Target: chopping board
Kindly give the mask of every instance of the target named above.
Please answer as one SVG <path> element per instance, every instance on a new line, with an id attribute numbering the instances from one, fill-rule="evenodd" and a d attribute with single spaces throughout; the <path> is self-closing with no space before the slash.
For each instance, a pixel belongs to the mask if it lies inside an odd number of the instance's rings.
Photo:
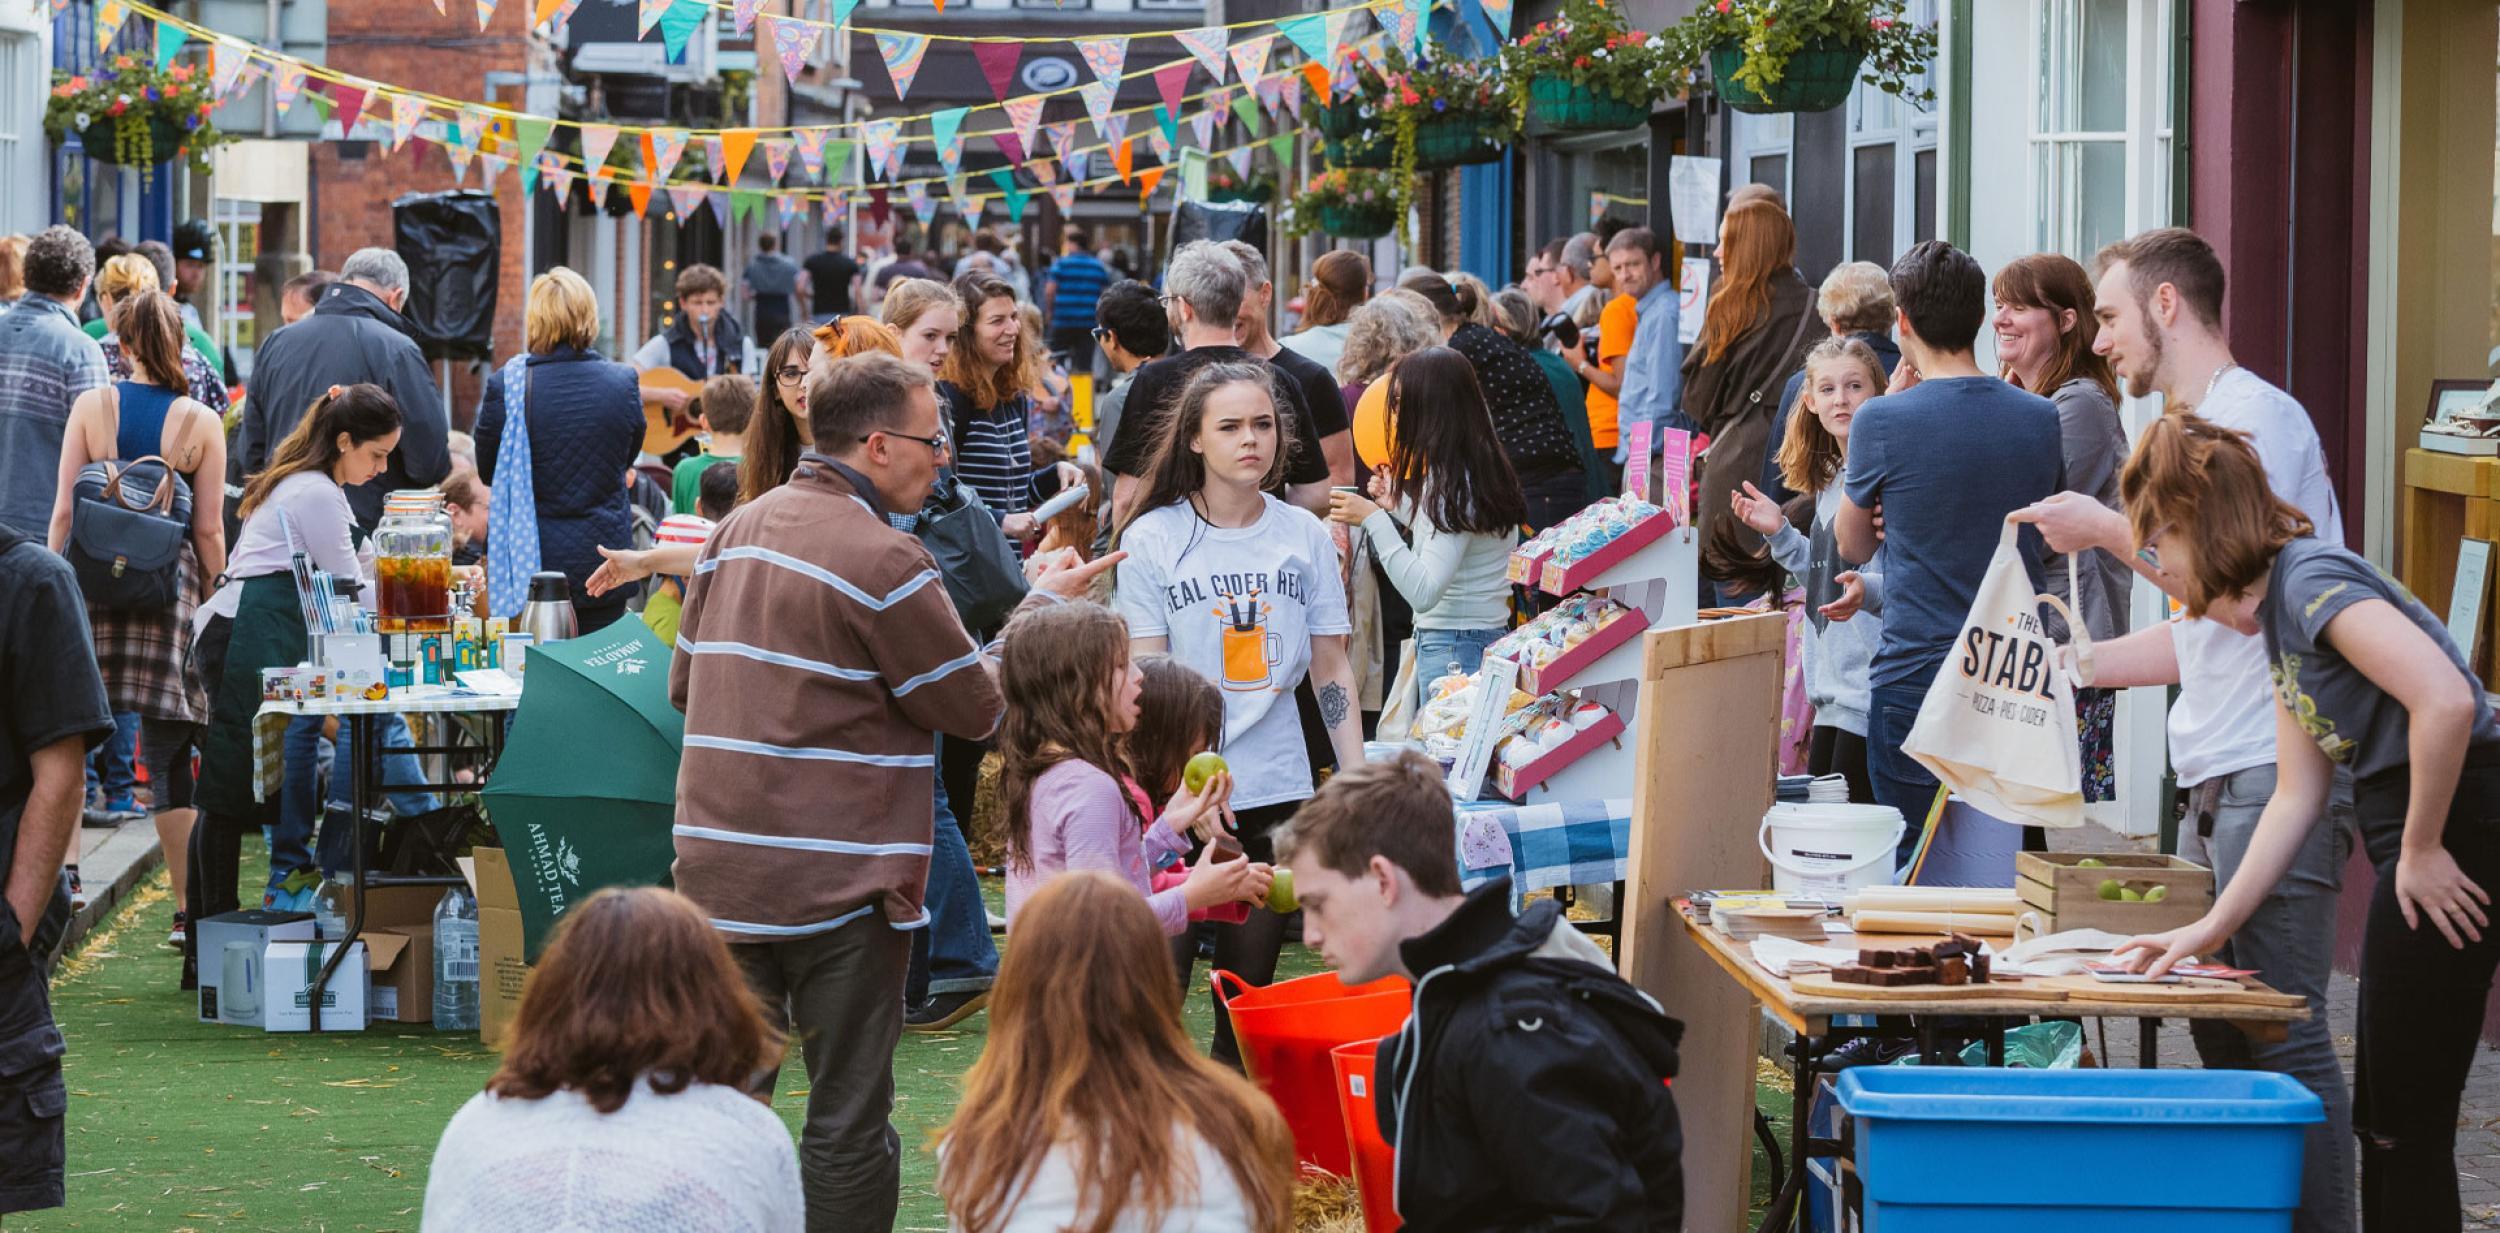
<path id="1" fill-rule="evenodd" d="M 2175 1002 L 2297 1008 L 2307 1005 L 2305 998 L 2264 988 L 2243 986 L 2234 981 L 2208 978 L 2184 978 L 2180 984 L 2116 984 L 2103 982 L 2083 973 L 2042 979 L 2037 984 L 2061 992 L 2067 1000 L 2077 1002 L 2126 1002 L 2140 1005 Z"/>
<path id="2" fill-rule="evenodd" d="M 1824 972 L 1805 972 L 1788 978 L 1793 991 L 1807 996 L 1852 1000 L 1883 1001 L 1993 1001 L 2016 1000 L 2055 1002 L 2067 1000 L 2067 992 L 2038 980 L 2004 981 L 1956 986 L 1930 984 L 1905 986 L 1867 986 L 1836 981 Z"/>

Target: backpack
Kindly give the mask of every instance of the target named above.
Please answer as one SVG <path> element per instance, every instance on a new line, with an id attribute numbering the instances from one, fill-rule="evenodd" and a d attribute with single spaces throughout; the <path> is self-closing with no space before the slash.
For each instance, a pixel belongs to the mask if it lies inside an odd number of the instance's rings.
<path id="1" fill-rule="evenodd" d="M 80 468 L 74 489 L 70 532 L 63 551 L 89 604 L 107 611 L 162 611 L 177 605 L 181 583 L 181 552 L 191 532 L 192 500 L 188 483 L 163 456 L 152 455 L 126 463 L 115 460 L 93 461 Z"/>

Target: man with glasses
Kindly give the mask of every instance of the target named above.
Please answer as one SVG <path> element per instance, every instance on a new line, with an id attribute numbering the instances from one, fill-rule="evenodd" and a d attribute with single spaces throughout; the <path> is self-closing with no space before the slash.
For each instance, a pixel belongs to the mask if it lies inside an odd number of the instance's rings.
<path id="1" fill-rule="evenodd" d="M 1096 394 L 1092 440 L 1098 458 L 1111 448 L 1136 370 L 1149 361 L 1162 356 L 1170 347 L 1171 338 L 1168 312 L 1152 288 L 1138 280 L 1123 280 L 1107 288 L 1096 301 L 1092 334 L 1115 377 L 1109 386 Z"/>

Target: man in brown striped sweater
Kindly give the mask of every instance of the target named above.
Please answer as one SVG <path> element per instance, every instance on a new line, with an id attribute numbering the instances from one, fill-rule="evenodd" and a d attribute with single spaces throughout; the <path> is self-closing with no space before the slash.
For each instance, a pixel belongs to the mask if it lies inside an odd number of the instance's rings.
<path id="1" fill-rule="evenodd" d="M 932 843 L 935 733 L 979 741 L 998 725 L 1004 703 L 981 651 L 962 627 L 931 557 L 918 540 L 889 526 L 886 510 L 918 510 L 946 453 L 930 370 L 881 353 L 841 360 L 810 384 L 809 411 L 813 442 L 788 483 L 737 509 L 711 536 L 686 594 L 669 689 L 687 718 L 675 830 L 675 885 L 708 912 L 776 1026 L 797 1029 L 811 1084 L 800 1155 L 811 1231 L 890 1230 L 898 1202 L 900 1144 L 889 1119 L 910 933 L 928 922 L 922 902 Z M 1033 583 L 1042 594 L 1078 595 L 1108 560 L 1069 568 L 1045 562 Z M 758 1076 L 757 1095 L 769 1098 L 775 1073 Z"/>

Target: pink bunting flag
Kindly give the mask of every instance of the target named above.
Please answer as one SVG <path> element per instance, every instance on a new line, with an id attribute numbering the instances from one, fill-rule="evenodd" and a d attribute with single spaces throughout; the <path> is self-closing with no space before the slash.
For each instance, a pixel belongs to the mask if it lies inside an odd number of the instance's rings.
<path id="1" fill-rule="evenodd" d="M 768 138 L 762 142 L 766 158 L 766 163 L 771 180 L 777 184 L 785 177 L 794 148 L 794 143 L 788 139 Z"/>
<path id="2" fill-rule="evenodd" d="M 696 210 L 702 207 L 707 189 L 701 186 L 670 185 L 666 191 L 677 215 L 681 221 L 690 218 Z"/>
<path id="3" fill-rule="evenodd" d="M 619 136 L 619 127 L 611 124 L 586 124 L 581 126 L 580 133 L 583 162 L 586 168 L 596 168 L 605 164 Z"/>
<path id="4" fill-rule="evenodd" d="M 977 42 L 972 45 L 972 51 L 982 73 L 997 100 L 1005 101 L 1007 91 L 1013 84 L 1022 49 L 1021 42 Z"/>
<path id="5" fill-rule="evenodd" d="M 1099 137 L 1110 141 L 1109 131 L 1115 92 L 1114 88 L 1097 81 L 1084 83 L 1079 88 L 1079 93 Z"/>
<path id="6" fill-rule="evenodd" d="M 1271 34 L 1264 34 L 1232 44 L 1228 54 L 1239 78 L 1245 82 L 1255 81 L 1264 74 L 1267 61 L 1275 36 Z"/>
<path id="7" fill-rule="evenodd" d="M 1284 75 L 1257 78 L 1251 88 L 1270 120 L 1275 119 L 1281 106 L 1281 101 L 1285 79 Z"/>
<path id="8" fill-rule="evenodd" d="M 794 135 L 796 148 L 806 174 L 810 180 L 821 183 L 823 179 L 825 158 L 824 149 L 827 133 L 821 128 L 798 129 Z"/>
<path id="9" fill-rule="evenodd" d="M 1129 42 L 1126 36 L 1077 39 L 1073 40 L 1080 54 L 1102 84 L 1116 91 L 1121 81 Z"/>
<path id="10" fill-rule="evenodd" d="M 1211 26 L 1190 30 L 1177 31 L 1173 35 L 1206 69 L 1212 79 L 1220 83 L 1224 78 L 1226 61 L 1225 52 L 1229 39 L 1229 32 L 1224 26 Z"/>
<path id="11" fill-rule="evenodd" d="M 733 7 L 733 22 L 735 32 L 742 35 L 747 34 L 758 19 L 763 0 L 735 0 Z M 691 212 L 681 208 L 679 212 L 683 214 Z"/>
<path id="12" fill-rule="evenodd" d="M 367 92 L 362 88 L 341 82 L 329 82 L 326 87 L 326 94 L 333 104 L 336 119 L 343 137 L 351 132 L 357 124 L 368 97 Z"/>
<path id="13" fill-rule="evenodd" d="M 1026 161 L 1026 152 L 1024 142 L 1012 131 L 1002 131 L 992 134 L 994 143 L 1010 167 L 1021 165 Z"/>
<path id="14" fill-rule="evenodd" d="M 1029 149 L 1034 147 L 1046 101 L 1041 95 L 1028 95 L 1004 101 L 1002 105 L 1021 144 Z"/>
<path id="15" fill-rule="evenodd" d="M 805 64 L 807 54 L 815 40 L 816 30 L 799 22 L 765 14 L 759 19 L 770 36 L 770 41 L 788 82 L 794 83 Z"/>
<path id="16" fill-rule="evenodd" d="M 655 182 L 666 183 L 680 161 L 690 139 L 688 132 L 682 129 L 660 128 L 649 131 L 652 160 L 649 167 L 649 173 Z"/>
<path id="17" fill-rule="evenodd" d="M 1192 67 L 1191 62 L 1181 61 L 1157 69 L 1153 75 L 1154 82 L 1165 106 L 1170 114 L 1178 115 L 1181 109 L 1181 102 Z"/>

